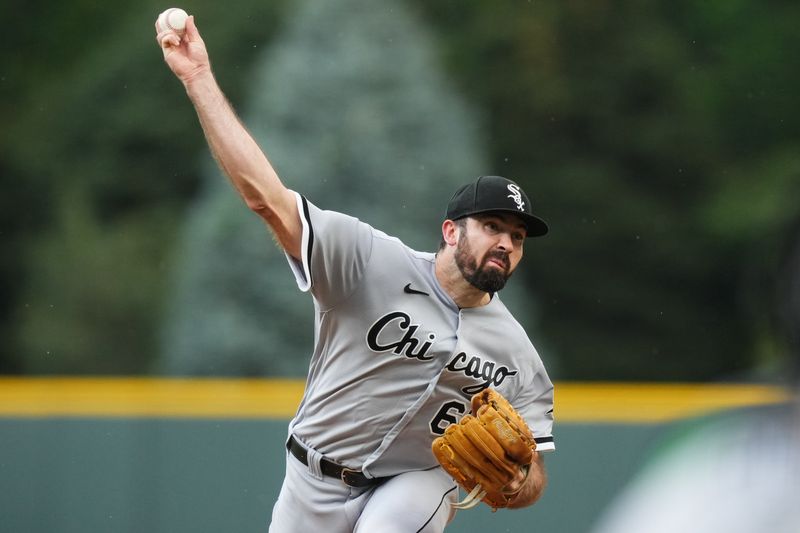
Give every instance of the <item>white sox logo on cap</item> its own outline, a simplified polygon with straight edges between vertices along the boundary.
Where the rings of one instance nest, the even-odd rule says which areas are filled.
[[[518,185],[514,184],[508,184],[507,188],[512,194],[508,195],[508,198],[511,198],[515,203],[517,207],[520,211],[524,211],[525,204],[522,197],[521,191]]]

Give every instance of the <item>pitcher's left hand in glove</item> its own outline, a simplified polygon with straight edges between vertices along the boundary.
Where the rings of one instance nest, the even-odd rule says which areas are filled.
[[[504,397],[494,389],[486,389],[472,397],[472,414],[467,414],[456,424],[448,426],[443,435],[434,440],[432,447],[433,453],[442,466],[468,494],[464,500],[456,504],[456,508],[467,509],[483,501],[494,509],[508,507],[522,488],[523,483],[515,483],[518,487],[514,491],[507,488],[511,482],[527,476],[533,459],[536,446],[533,436],[526,422]]]

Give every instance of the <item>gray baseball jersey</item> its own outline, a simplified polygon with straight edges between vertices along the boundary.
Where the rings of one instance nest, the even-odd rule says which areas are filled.
[[[511,402],[529,422],[540,451],[553,450],[553,387],[540,358],[526,334],[495,293],[488,305],[460,310],[435,279],[434,254],[414,251],[398,240],[350,216],[320,209],[298,195],[297,199],[303,226],[302,257],[299,261],[287,256],[300,289],[312,293],[316,312],[314,344],[305,394],[289,429],[301,442],[342,465],[361,469],[370,477],[388,476],[438,465],[430,449],[433,439],[469,410],[471,395],[493,386]]]

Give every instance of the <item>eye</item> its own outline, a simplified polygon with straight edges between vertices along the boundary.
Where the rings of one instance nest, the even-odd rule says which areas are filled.
[[[512,235],[512,239],[517,242],[522,243],[520,242],[524,242],[525,236],[520,232],[513,232]]]
[[[499,227],[496,223],[491,221],[486,221],[488,222],[485,222],[484,226],[488,231],[492,233],[496,233],[499,231]]]

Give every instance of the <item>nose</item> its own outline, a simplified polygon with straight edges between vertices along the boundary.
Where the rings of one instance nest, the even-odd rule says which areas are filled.
[[[502,250],[508,252],[512,251],[514,247],[513,240],[509,232],[500,232],[498,235],[497,247]]]

